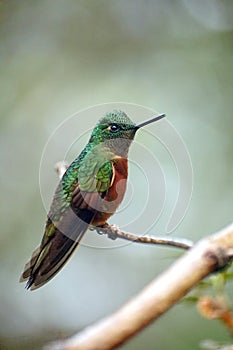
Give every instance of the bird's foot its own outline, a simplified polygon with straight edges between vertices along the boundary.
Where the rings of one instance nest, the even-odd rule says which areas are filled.
[[[105,224],[101,226],[97,226],[92,229],[95,229],[98,234],[103,235],[103,234],[107,234],[108,238],[114,240],[118,238],[119,227],[116,225],[115,224],[111,224],[105,223]]]

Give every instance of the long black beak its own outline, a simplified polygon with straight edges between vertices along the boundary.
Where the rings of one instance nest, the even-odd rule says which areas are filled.
[[[159,120],[167,116],[165,114],[161,114],[155,117],[153,117],[150,119],[138,124],[138,125],[135,126],[136,131],[137,130],[142,127],[144,127],[144,126]]]

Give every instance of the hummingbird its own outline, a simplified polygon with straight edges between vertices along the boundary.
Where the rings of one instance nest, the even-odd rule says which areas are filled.
[[[126,189],[128,170],[128,151],[137,131],[142,127],[166,117],[164,113],[136,125],[123,111],[114,110],[101,117],[94,128],[88,143],[77,158],[73,161],[64,174],[57,187],[54,196],[47,218],[44,234],[40,245],[33,253],[20,278],[20,282],[27,281],[26,288],[33,290],[42,286],[55,276],[61,269],[76,249],[88,228],[103,227],[107,224],[107,220],[113,215],[123,199]]]

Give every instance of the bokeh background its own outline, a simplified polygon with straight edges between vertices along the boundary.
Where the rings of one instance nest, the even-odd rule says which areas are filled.
[[[0,136],[1,192],[0,274],[0,349],[40,349],[47,341],[70,335],[115,310],[139,291],[178,256],[178,252],[169,248],[141,246],[130,244],[117,249],[96,249],[83,245],[60,274],[47,285],[35,292],[26,291],[23,285],[18,283],[19,276],[32,251],[39,243],[43,231],[46,211],[41,195],[39,181],[40,161],[45,144],[58,125],[71,115],[80,110],[96,104],[118,101],[140,104],[159,112],[166,112],[169,120],[183,139],[190,154],[194,174],[193,193],[189,208],[181,224],[171,233],[171,237],[184,237],[195,241],[232,221],[233,126],[232,103],[233,5],[232,0],[176,1],[161,0],[151,1],[64,0],[18,1],[4,0],[0,2],[1,101]],[[121,348],[126,349],[198,349],[201,340],[210,338],[217,341],[232,342],[225,328],[216,321],[208,321],[201,318],[193,305],[180,304]],[[148,231],[152,234],[164,234],[166,221],[174,199],[167,192],[165,204],[165,214]],[[162,166],[168,179],[167,188],[173,193],[177,187],[177,176],[172,160],[167,158]],[[57,162],[61,154],[65,152],[69,133],[68,129],[54,145],[53,157]],[[49,196],[57,182],[52,159],[46,170],[51,176],[47,183]],[[133,188],[143,192],[138,176],[131,170],[130,179]],[[113,222],[119,224],[126,219],[123,209]],[[143,214],[141,222],[151,221],[151,210]],[[92,116],[87,122],[88,128],[95,123],[100,115]],[[81,150],[74,146],[71,153],[67,156],[69,160]],[[139,153],[132,150],[132,158],[139,162]],[[77,138],[85,126],[77,124]],[[134,203],[139,211],[142,203],[137,199]],[[136,233],[142,233],[138,224],[133,228]]]

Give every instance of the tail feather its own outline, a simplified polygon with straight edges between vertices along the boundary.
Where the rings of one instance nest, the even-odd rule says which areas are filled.
[[[79,242],[75,242],[65,236],[64,237],[68,239],[63,249],[63,251],[59,251],[59,255],[57,255],[51,262],[50,255],[51,251],[48,249],[47,253],[39,266],[31,272],[26,287],[28,289],[34,290],[42,286],[55,276],[61,269],[71,256],[78,246]]]
[[[31,258],[25,265],[24,270],[20,277],[20,282],[24,282],[27,281],[30,276],[33,265],[35,264],[39,256],[41,251],[41,247],[39,245],[34,251]]]
[[[47,282],[57,274],[71,256],[78,246],[81,239],[88,228],[90,224],[79,219],[79,224],[73,228],[72,237],[76,237],[76,239],[70,238],[61,232],[54,226],[54,231],[52,236],[45,240],[46,243],[42,245],[34,251],[31,259],[25,266],[24,272],[21,274],[20,282],[27,280],[26,288],[33,290],[39,288]]]

